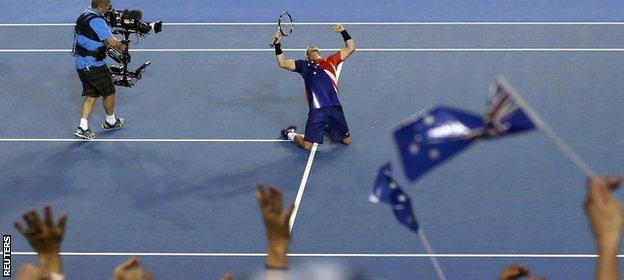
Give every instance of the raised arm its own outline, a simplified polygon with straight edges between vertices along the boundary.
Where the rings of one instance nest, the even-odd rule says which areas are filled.
[[[617,198],[612,192],[621,183],[621,179],[616,177],[610,178],[597,176],[587,179],[588,193],[584,205],[588,220],[596,242],[596,247],[598,255],[595,279],[600,280],[612,280],[620,279],[620,274],[618,260],[618,254],[624,218],[621,204]]]
[[[341,33],[342,36],[345,42],[345,47],[340,50],[341,60],[344,60],[348,58],[355,50],[355,45],[354,41],[347,32],[342,24],[338,24],[334,26],[334,31],[340,33]]]
[[[296,67],[295,61],[291,59],[286,59],[281,49],[281,39],[282,37],[279,31],[278,31],[274,37],[274,42],[275,42],[274,46],[275,48],[276,60],[279,67],[283,68],[288,70],[295,71]]]
[[[282,197],[282,193],[280,189],[275,187],[267,187],[260,182],[255,196],[260,206],[263,221],[265,226],[267,239],[267,247],[266,268],[273,269],[283,270],[287,268],[287,255],[291,239],[290,228],[289,226],[290,218],[294,208],[294,204],[290,204],[287,208],[283,206]]]
[[[43,270],[59,277],[63,276],[63,270],[60,252],[61,243],[65,232],[66,221],[68,217],[66,213],[61,214],[56,222],[52,217],[52,211],[50,205],[44,206],[44,215],[42,220],[37,211],[33,209],[28,211],[23,214],[23,218],[25,222],[25,226],[16,221],[14,225],[17,230],[25,237],[37,254],[40,266]]]

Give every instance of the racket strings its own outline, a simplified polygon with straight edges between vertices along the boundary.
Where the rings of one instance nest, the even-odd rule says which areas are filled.
[[[278,19],[277,29],[280,34],[284,37],[287,37],[293,33],[294,28],[294,24],[292,18],[292,17],[288,11],[283,11]],[[277,35],[270,45],[271,48],[274,47],[278,39]]]
[[[292,16],[287,12],[283,12],[278,21],[278,28],[280,32],[283,36],[287,36],[291,35],[294,29],[294,24],[292,18]]]

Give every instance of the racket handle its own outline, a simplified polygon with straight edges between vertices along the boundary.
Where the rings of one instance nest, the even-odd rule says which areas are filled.
[[[271,49],[272,48],[274,47],[276,43],[279,38],[278,37],[274,37],[272,43],[270,45]]]

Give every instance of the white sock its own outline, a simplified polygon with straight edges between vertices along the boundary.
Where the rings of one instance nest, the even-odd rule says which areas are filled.
[[[108,124],[113,125],[116,123],[116,119],[115,114],[111,114],[113,115],[106,115],[106,121]]]
[[[87,130],[88,128],[88,120],[84,118],[81,118],[80,121],[79,127],[84,130]]]
[[[288,135],[287,136],[289,140],[294,141],[294,137],[299,134],[295,133],[297,132],[290,132],[286,134]]]

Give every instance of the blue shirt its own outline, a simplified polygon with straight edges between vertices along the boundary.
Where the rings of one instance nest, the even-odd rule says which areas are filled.
[[[339,98],[338,80],[343,62],[340,56],[340,52],[336,52],[325,59],[313,60],[295,60],[295,71],[301,75],[305,82],[306,96],[310,110],[333,106],[341,106]]]
[[[111,32],[104,19],[100,18],[94,18],[89,22],[89,26],[94,30],[98,37],[101,41],[95,41],[88,38],[82,35],[76,33],[76,44],[77,44],[91,51],[94,51],[105,44],[102,41],[107,40],[113,36]],[[75,64],[76,69],[84,69],[88,67],[97,67],[106,65],[106,62],[103,60],[97,62],[95,58],[90,56],[84,57],[76,55]],[[83,13],[92,13],[97,14],[90,6]]]

